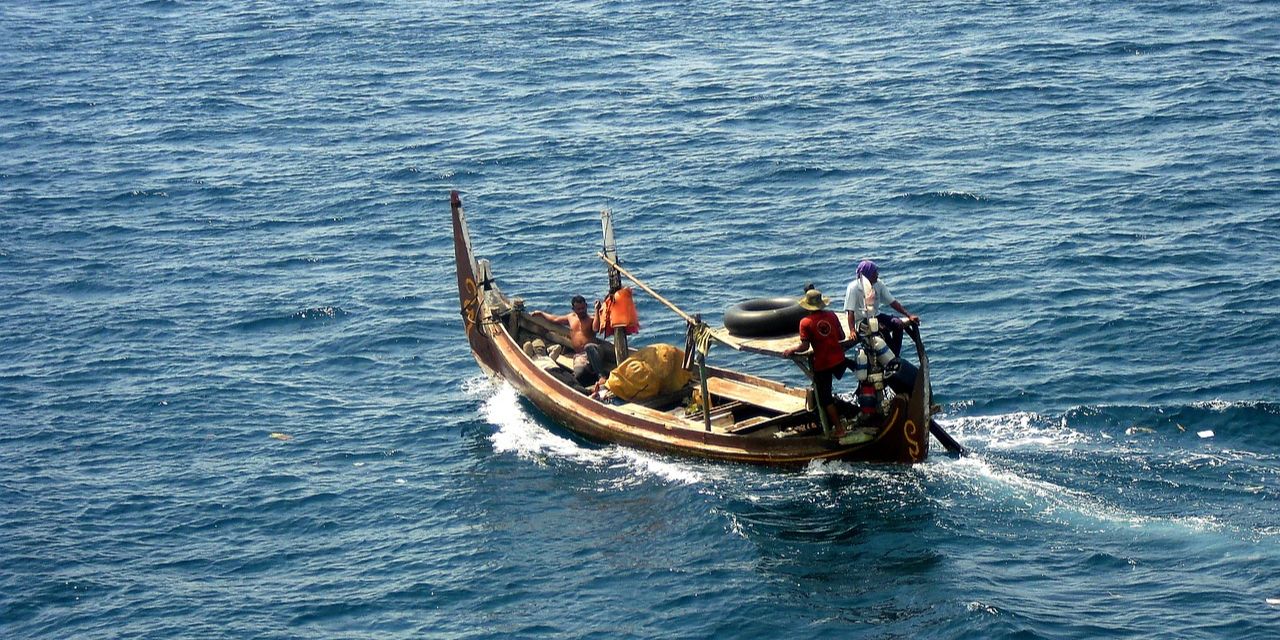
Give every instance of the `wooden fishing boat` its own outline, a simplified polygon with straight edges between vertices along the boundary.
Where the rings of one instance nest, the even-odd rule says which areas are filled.
[[[572,354],[567,328],[525,310],[521,299],[504,294],[495,283],[488,261],[475,258],[460,196],[453,191],[451,201],[455,255],[460,307],[470,348],[480,367],[488,374],[506,381],[551,419],[587,439],[658,452],[718,460],[778,466],[803,465],[815,460],[829,460],[916,463],[927,459],[931,426],[950,450],[963,451],[933,423],[927,356],[917,330],[910,332],[918,360],[912,386],[884,401],[884,410],[861,421],[855,443],[835,438],[823,412],[813,410],[812,391],[746,373],[706,365],[705,358],[711,344],[770,357],[783,357],[782,350],[799,342],[795,334],[780,338],[740,338],[702,323],[700,317],[685,314],[618,265],[612,249],[612,231],[605,217],[606,252],[600,254],[615,282],[621,274],[684,317],[689,328],[685,340],[686,367],[691,373],[691,383],[675,393],[644,402],[602,401],[577,384],[570,372],[572,357],[527,350],[528,344],[562,345]],[[631,353],[620,330],[614,343],[603,347],[609,366],[616,366],[615,347],[620,354]],[[805,371],[805,358],[793,358]]]

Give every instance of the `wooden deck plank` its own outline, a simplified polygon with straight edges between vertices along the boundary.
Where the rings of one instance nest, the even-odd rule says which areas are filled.
[[[732,335],[722,326],[711,331],[716,340],[736,350],[778,357],[783,357],[782,352],[788,348],[795,346],[799,343],[798,326],[797,332],[788,335],[769,338],[749,338]],[[835,311],[846,337],[842,344],[847,349],[853,345],[856,341],[849,326],[846,313],[842,311]]]
[[[806,403],[805,398],[761,387],[750,385],[720,377],[708,377],[707,381],[708,389],[711,394],[740,401],[744,403],[772,410],[781,413],[791,413],[805,409]]]

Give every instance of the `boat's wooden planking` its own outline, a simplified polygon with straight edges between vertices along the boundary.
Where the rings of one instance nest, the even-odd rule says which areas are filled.
[[[713,395],[731,399],[762,408],[781,414],[797,412],[806,410],[806,398],[802,395],[798,396],[793,394],[716,376],[708,376],[708,391]]]

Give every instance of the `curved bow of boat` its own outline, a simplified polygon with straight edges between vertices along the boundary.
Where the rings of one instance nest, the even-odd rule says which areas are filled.
[[[491,284],[477,281],[477,263],[472,251],[471,239],[459,192],[451,191],[451,202],[454,248],[460,308],[471,350],[478,363],[491,376],[500,369],[500,360],[485,330],[484,289]]]

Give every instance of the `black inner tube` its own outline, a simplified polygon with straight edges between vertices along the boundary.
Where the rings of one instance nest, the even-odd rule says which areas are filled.
[[[797,334],[799,322],[809,312],[800,306],[796,298],[790,297],[773,297],[749,299],[730,306],[724,314],[724,325],[730,334],[741,337],[772,337]]]

